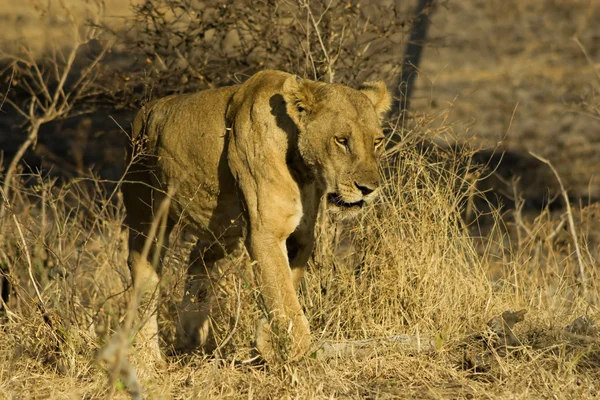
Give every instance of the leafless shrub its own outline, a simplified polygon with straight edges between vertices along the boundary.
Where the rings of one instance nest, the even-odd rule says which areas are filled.
[[[2,95],[2,103],[9,106],[8,110],[18,114],[23,120],[22,125],[28,134],[14,155],[3,177],[2,193],[3,201],[0,210],[0,224],[4,224],[4,218],[12,200],[10,190],[14,180],[18,165],[26,151],[37,143],[38,135],[41,126],[53,121],[63,119],[91,111],[95,109],[83,101],[99,93],[95,83],[102,60],[109,48],[109,44],[103,44],[89,59],[85,54],[85,50],[99,38],[99,30],[93,26],[81,28],[74,19],[69,9],[63,5],[62,10],[66,15],[72,28],[72,42],[65,48],[55,45],[43,61],[38,60],[31,48],[26,45],[21,51],[8,54],[0,53],[0,61],[10,73],[5,77],[9,88]]]
[[[404,37],[409,26],[404,24],[404,16],[398,14],[395,7],[383,8],[359,1],[345,2],[335,0],[287,1],[258,0],[251,4],[229,0],[194,1],[190,0],[147,0],[135,8],[135,15],[121,31],[112,31],[125,45],[123,51],[136,56],[135,67],[126,72],[119,72],[113,88],[113,101],[123,105],[137,104],[145,98],[162,96],[166,94],[215,87],[238,82],[260,69],[269,68],[280,69],[315,79],[356,84],[391,72],[401,56]]]

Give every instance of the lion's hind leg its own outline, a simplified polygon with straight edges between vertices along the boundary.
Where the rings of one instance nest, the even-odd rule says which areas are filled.
[[[224,272],[217,266],[239,247],[239,239],[233,238],[219,243],[212,243],[200,240],[191,251],[186,284],[183,299],[180,306],[179,321],[177,328],[177,339],[176,350],[180,352],[189,352],[199,347],[206,354],[212,353],[216,347],[215,339],[211,327],[210,317],[216,298],[219,282],[227,272],[227,267]]]
[[[129,231],[129,247],[128,264],[132,277],[134,288],[133,297],[129,300],[137,303],[135,326],[138,330],[135,339],[136,345],[156,360],[162,360],[159,344],[157,316],[159,276],[157,272],[161,268],[160,264],[168,247],[169,235],[174,225],[165,212],[162,216],[157,215],[164,199],[165,195],[151,188],[150,181],[145,173],[135,171],[135,165],[127,176],[127,183],[123,184],[122,190],[126,214],[125,222]],[[149,240],[149,249],[145,252],[145,246]]]

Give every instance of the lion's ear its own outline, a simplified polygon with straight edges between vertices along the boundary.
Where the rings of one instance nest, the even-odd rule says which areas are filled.
[[[287,104],[288,112],[292,118],[297,122],[299,121],[302,114],[313,111],[317,101],[315,91],[319,84],[319,83],[311,81],[307,79],[301,79],[294,75],[289,77],[283,84],[283,96]]]
[[[373,81],[369,82],[366,82],[362,84],[359,90],[370,99],[373,104],[380,119],[383,118],[384,114],[390,110],[392,101],[392,98],[384,82],[382,81]]]

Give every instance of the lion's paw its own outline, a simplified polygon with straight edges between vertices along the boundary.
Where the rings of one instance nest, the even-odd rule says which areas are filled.
[[[267,362],[288,361],[294,361],[303,357],[310,347],[311,339],[308,320],[303,314],[301,317],[295,319],[292,323],[284,324],[273,321],[269,322],[266,318],[259,319],[257,326],[255,341],[255,346],[261,355]]]

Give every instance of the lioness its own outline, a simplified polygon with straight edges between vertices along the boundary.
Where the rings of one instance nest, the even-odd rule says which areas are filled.
[[[309,325],[298,300],[297,290],[315,243],[314,228],[321,199],[325,196],[329,206],[341,213],[350,213],[360,209],[377,195],[379,185],[378,158],[384,138],[379,121],[390,106],[391,98],[383,82],[367,82],[358,90],[339,84],[326,84],[296,77],[284,72],[267,70],[257,73],[242,84],[203,91],[193,94],[175,95],[151,102],[141,109],[133,122],[132,141],[143,148],[143,156],[132,156],[133,148],[127,153],[130,166],[122,188],[129,234],[129,263],[135,287],[152,314],[139,332],[157,358],[161,356],[158,347],[155,292],[159,278],[152,264],[154,249],[142,260],[144,245],[152,230],[153,215],[172,186],[176,187],[163,228],[165,239],[177,221],[183,221],[198,239],[192,254],[182,312],[178,329],[179,347],[193,347],[206,344],[209,337],[209,316],[211,301],[211,270],[216,262],[233,250],[243,236],[250,255],[255,261],[254,272],[269,318],[259,321],[256,334],[256,348],[265,359],[296,359],[304,354],[310,343]],[[289,335],[284,351],[274,351],[274,333]],[[157,237],[150,237],[154,246],[159,242]]]

